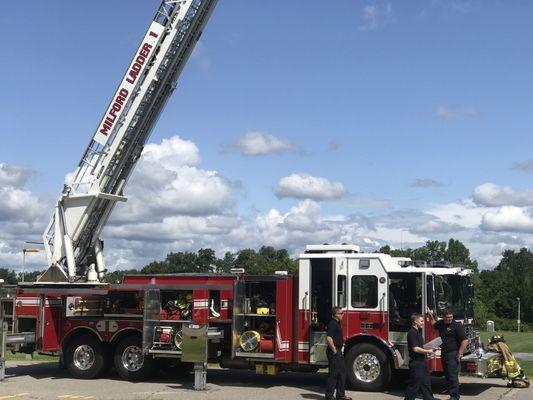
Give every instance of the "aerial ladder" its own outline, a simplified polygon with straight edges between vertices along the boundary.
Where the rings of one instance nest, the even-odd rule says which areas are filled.
[[[72,181],[66,183],[56,204],[54,213],[42,236],[49,268],[39,278],[39,282],[86,282],[97,283],[103,280],[106,270],[103,254],[103,244],[100,235],[116,203],[125,201],[124,188],[140,156],[144,146],[168,99],[176,87],[176,83],[218,0],[164,0],[159,7],[126,72],[76,169]]]

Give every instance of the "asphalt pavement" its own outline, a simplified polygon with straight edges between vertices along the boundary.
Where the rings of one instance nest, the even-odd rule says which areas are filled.
[[[280,400],[291,399],[322,400],[327,373],[281,373],[276,376],[256,375],[253,371],[225,370],[216,368],[208,370],[208,387],[206,391],[193,391],[193,374],[160,374],[147,382],[134,383],[121,380],[118,376],[114,375],[96,380],[79,380],[71,378],[67,371],[58,368],[57,363],[39,363],[23,361],[12,361],[7,363],[6,380],[0,383],[0,400],[9,399],[97,399],[160,400],[177,399],[204,400]],[[461,378],[462,399],[503,400],[520,400],[533,399],[533,388],[525,389],[506,388],[506,381],[499,379],[489,379]],[[355,400],[372,400],[403,399],[405,379],[398,379],[385,393],[346,392]],[[445,394],[445,382],[443,378],[435,377],[431,381],[437,399],[449,399]]]

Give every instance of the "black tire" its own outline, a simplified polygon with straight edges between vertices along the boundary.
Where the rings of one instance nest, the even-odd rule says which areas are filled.
[[[347,377],[348,381],[353,388],[357,390],[370,391],[382,391],[389,385],[391,378],[391,367],[389,359],[385,352],[375,345],[368,343],[360,343],[351,347],[347,354],[345,359],[347,371]]]
[[[65,364],[67,369],[73,377],[83,379],[93,379],[98,377],[105,371],[107,366],[102,343],[96,338],[90,335],[83,335],[74,338],[68,343],[65,352]]]
[[[140,337],[131,335],[120,340],[115,349],[114,356],[114,363],[116,371],[124,380],[133,381],[140,381],[148,379],[151,375],[153,371],[154,363],[153,357],[147,355],[143,355],[142,350],[142,343]]]

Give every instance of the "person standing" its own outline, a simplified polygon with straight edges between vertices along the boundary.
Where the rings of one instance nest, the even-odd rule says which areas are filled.
[[[433,353],[433,349],[423,349],[424,343],[422,332],[422,328],[424,324],[424,319],[422,315],[414,312],[411,316],[411,327],[407,335],[408,349],[410,358],[409,363],[409,381],[404,400],[414,400],[420,390],[424,400],[435,400],[431,388],[431,382],[427,365],[426,356]]]
[[[343,317],[343,313],[341,307],[333,307],[331,311],[331,319],[327,326],[327,336],[326,338],[328,346],[326,352],[329,370],[328,374],[325,397],[326,400],[330,400],[334,399],[334,393],[336,389],[336,400],[351,400],[351,398],[345,396],[346,368],[344,358],[342,353],[344,341],[340,323]]]
[[[443,313],[445,319],[437,320],[432,311],[428,309],[428,314],[430,318],[431,325],[438,330],[442,340],[441,351],[441,359],[447,384],[450,399],[456,400],[460,399],[459,383],[460,361],[468,344],[467,338],[462,324],[454,320],[453,312],[446,308]]]

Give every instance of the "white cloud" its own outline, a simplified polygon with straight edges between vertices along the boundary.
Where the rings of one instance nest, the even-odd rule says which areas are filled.
[[[492,207],[507,206],[505,205],[514,206],[529,206],[533,205],[533,190],[528,190],[518,191],[506,186],[501,186],[491,183],[485,183],[475,188],[473,194],[473,198],[476,203],[482,206]]]
[[[321,177],[317,177],[304,173],[297,173],[281,178],[278,185],[274,191],[277,197],[282,198],[289,197],[301,199],[326,200],[331,200],[338,199],[345,195],[347,191],[343,184],[339,182],[332,182],[325,178]]]
[[[194,143],[175,136],[169,139],[165,139],[159,144],[150,144],[146,146],[126,192],[129,199],[125,204],[119,204],[116,211],[111,220],[114,225],[135,221],[139,223],[161,221],[166,217],[180,215],[197,216],[217,214],[221,214],[232,205],[231,193],[232,189],[231,183],[216,172],[200,169],[195,166],[200,160],[198,149]]]
[[[432,0],[432,5],[437,6],[444,9],[449,10],[463,14],[468,14],[476,10],[478,6],[474,4],[474,0]]]
[[[457,224],[450,223],[439,220],[432,220],[425,223],[418,225],[410,226],[410,231],[414,233],[430,235],[435,234],[447,234],[454,233],[458,231],[465,229]]]
[[[359,27],[360,30],[373,30],[381,26],[385,26],[389,24],[394,21],[394,15],[391,3],[387,3],[383,5],[369,4],[365,5],[362,10],[362,23]]]
[[[319,214],[320,205],[312,200],[305,200],[293,207],[286,213],[282,213],[275,209],[272,209],[266,213],[258,215],[255,220],[258,231],[258,236],[263,244],[287,248],[292,252],[299,248],[301,250],[306,244],[315,243],[320,243],[334,239],[340,236],[341,229],[337,224],[325,221]]]
[[[139,222],[123,223],[119,225],[113,225],[106,228],[105,235],[111,238],[116,238],[130,240],[137,240],[151,242],[167,242],[197,240],[202,241],[203,237],[212,235],[217,236],[228,234],[239,225],[239,220],[236,216],[214,215],[209,216],[172,216],[166,217],[160,220],[155,217],[153,221],[143,222]]]
[[[364,209],[368,209],[391,208],[392,206],[391,201],[386,199],[374,198],[357,194],[348,194],[335,201],[338,204],[344,205],[353,208]]]
[[[211,67],[213,62],[211,57],[203,42],[204,41],[199,40],[196,44],[191,55],[191,59],[197,63],[199,67],[202,72],[208,72]]]
[[[423,188],[442,187],[446,186],[444,184],[433,179],[427,178],[417,178],[412,182],[410,186],[414,187]]]
[[[20,266],[22,259],[22,249],[26,240],[39,240],[51,214],[53,201],[47,196],[35,196],[26,186],[27,182],[33,171],[29,168],[16,165],[0,163],[0,267],[7,267]],[[33,268],[37,263],[41,263],[45,260],[42,254],[28,256],[28,268]]]
[[[526,246],[533,247],[533,215],[531,208],[511,206],[526,203],[527,194],[504,187],[482,185],[474,190],[476,198],[435,205],[425,210],[393,209],[390,203],[380,204],[391,208],[362,215],[349,215],[339,211],[340,206],[349,206],[354,209],[354,203],[379,206],[369,199],[349,194],[342,183],[306,174],[293,174],[281,179],[276,190],[280,196],[302,199],[287,209],[271,209],[250,214],[238,212],[235,195],[235,185],[216,171],[201,169],[200,152],[193,142],[174,137],[157,144],[147,145],[126,192],[130,201],[118,206],[103,234],[106,261],[109,269],[141,267],[153,260],[162,260],[169,251],[195,251],[203,247],[214,248],[221,257],[223,252],[269,245],[286,249],[295,257],[308,243],[352,243],[360,245],[364,251],[373,251],[386,243],[395,248],[419,247],[429,240],[447,240],[451,237],[463,241],[483,268],[496,266],[503,250]],[[32,193],[25,185],[30,173],[15,166],[2,164],[0,175],[0,213],[2,217],[0,235],[0,266],[17,267],[21,261],[21,250],[24,240],[39,239],[53,208],[54,198]],[[28,257],[28,268],[42,267],[45,261],[42,253]],[[337,209],[331,214],[321,207],[320,200],[333,200]],[[505,204],[500,208],[493,208],[499,204]]]
[[[158,163],[167,168],[172,169],[178,166],[189,165],[189,166],[198,164],[200,161],[199,151],[195,143],[191,141],[181,139],[179,136],[174,136],[168,139],[163,139],[161,143],[159,144],[150,143],[145,146],[142,155],[144,161]]]
[[[263,132],[251,131],[238,138],[232,147],[244,155],[249,156],[254,156],[280,153],[289,150],[296,150],[297,146],[291,142],[277,137],[268,133]]]
[[[0,221],[8,221],[12,222],[21,221],[33,221],[44,217],[44,207],[47,203],[48,199],[34,195],[26,186],[27,180],[34,173],[31,169],[16,165],[0,163]]]
[[[16,165],[10,164],[0,163],[0,186],[6,186],[18,188],[23,187],[27,182],[30,176],[34,174],[33,170],[27,167]]]
[[[377,17],[378,13],[377,6],[375,5],[366,5],[363,9],[363,15],[364,25],[365,29],[375,29],[377,25]]]
[[[436,205],[427,210],[427,213],[436,216],[442,221],[452,224],[456,224],[464,228],[471,229],[475,229],[479,227],[483,216],[489,209],[484,207],[480,207],[471,200],[465,200],[461,201]]]
[[[488,230],[497,231],[520,232],[533,233],[533,217],[531,209],[527,209],[511,206],[504,206],[495,211],[488,211],[483,217],[482,228]]]
[[[439,105],[436,110],[435,115],[437,118],[450,121],[467,117],[476,117],[480,116],[479,110],[472,108],[458,107],[454,107]]]
[[[529,159],[521,162],[515,163],[512,168],[514,170],[526,172],[533,172],[533,160]]]

